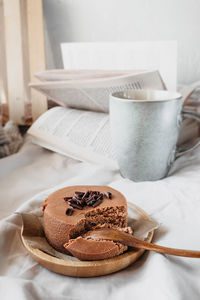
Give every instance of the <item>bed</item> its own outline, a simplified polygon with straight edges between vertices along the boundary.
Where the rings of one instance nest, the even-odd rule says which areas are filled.
[[[81,184],[108,185],[117,189],[125,195],[128,201],[132,202],[139,206],[160,223],[160,227],[155,234],[153,241],[159,244],[173,247],[200,250],[200,240],[199,236],[200,222],[200,155],[199,148],[178,159],[175,163],[168,178],[155,182],[146,182],[136,183],[121,177],[119,173],[104,167],[78,161],[52,152],[35,145],[27,138],[25,143],[18,153],[0,160],[0,216],[1,220],[0,231],[0,299],[81,299],[94,300],[113,299],[137,299],[186,300],[191,299],[196,300],[200,298],[200,259],[182,258],[146,252],[138,261],[126,269],[117,273],[96,278],[71,278],[53,273],[42,267],[29,256],[22,245],[20,238],[21,218],[16,212],[27,211],[39,207],[47,195],[57,189],[69,185]]]

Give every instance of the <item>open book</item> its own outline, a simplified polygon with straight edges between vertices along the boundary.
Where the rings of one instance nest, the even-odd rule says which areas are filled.
[[[71,71],[62,70],[58,71],[48,71],[41,73],[37,73],[36,76],[40,79],[49,81],[30,84],[31,87],[36,89],[50,98],[59,104],[69,107],[94,111],[104,112],[108,113],[109,109],[109,96],[111,93],[121,91],[125,89],[166,89],[164,84],[158,71],[97,71],[99,70]]]
[[[64,71],[48,71],[37,74],[44,82],[30,85],[33,87],[60,103],[62,103],[62,107],[55,107],[49,110],[39,117],[31,127],[28,132],[33,138],[33,142],[51,150],[71,157],[83,161],[105,165],[114,168],[118,168],[115,157],[114,149],[112,147],[109,123],[109,93],[129,87],[137,89],[146,88],[165,89],[165,85],[157,71],[149,72],[133,72],[127,71],[120,73],[115,71],[103,73],[102,71],[94,76],[95,79],[91,79],[91,72],[76,72]]]

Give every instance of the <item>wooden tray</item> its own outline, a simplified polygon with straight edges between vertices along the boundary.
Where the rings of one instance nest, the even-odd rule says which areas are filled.
[[[28,252],[32,257],[34,259],[41,265],[46,268],[56,273],[73,277],[93,277],[110,274],[123,269],[127,267],[137,260],[145,251],[142,249],[135,249],[127,251],[127,252],[116,257],[104,260],[94,261],[79,261],[65,260],[54,257],[38,249],[32,247],[28,245],[26,241],[22,235],[23,228],[22,226],[21,235],[22,241],[25,247]],[[128,205],[133,207],[135,210],[139,211],[143,218],[147,220],[151,218],[146,213],[135,205],[129,203]],[[153,235],[154,231],[150,231],[145,241],[151,242]]]

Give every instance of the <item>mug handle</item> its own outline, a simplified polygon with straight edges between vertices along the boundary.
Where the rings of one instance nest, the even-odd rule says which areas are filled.
[[[181,156],[193,150],[199,146],[200,144],[200,138],[192,145],[187,147],[180,149],[182,148],[177,148],[175,154],[175,159],[176,159]],[[189,118],[193,119],[199,122],[200,124],[200,115],[197,113],[193,111],[186,110],[182,110],[181,115],[182,119],[182,123],[185,119]]]

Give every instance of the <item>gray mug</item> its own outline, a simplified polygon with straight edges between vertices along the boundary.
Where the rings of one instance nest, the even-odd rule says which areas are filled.
[[[180,93],[158,90],[123,90],[125,91],[113,93],[110,97],[110,112],[111,134],[114,148],[120,171],[123,177],[128,178],[134,181],[151,181],[158,180],[167,176],[171,166],[177,157],[193,149],[200,144],[199,140],[193,145],[185,149],[178,149],[176,146],[179,134],[179,128],[182,122],[186,118],[192,118],[200,122],[200,117],[197,113],[182,110],[182,98]]]

